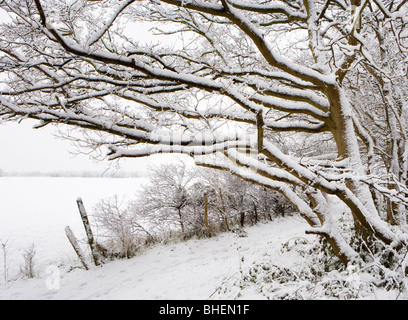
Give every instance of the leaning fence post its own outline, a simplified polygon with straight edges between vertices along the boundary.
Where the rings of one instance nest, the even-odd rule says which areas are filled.
[[[82,198],[78,198],[77,201],[78,208],[81,216],[82,221],[84,226],[88,241],[88,243],[90,247],[93,259],[96,266],[100,266],[100,256],[98,251],[96,247],[96,243],[91,229],[87,214],[83,203]]]
[[[86,270],[89,270],[89,268],[86,262],[85,257],[79,245],[77,240],[69,226],[66,226],[65,229],[65,233],[76,253]]]

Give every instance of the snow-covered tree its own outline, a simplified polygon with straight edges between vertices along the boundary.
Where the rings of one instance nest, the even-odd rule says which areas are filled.
[[[0,70],[1,74],[0,115],[2,121],[38,119],[37,129],[49,124],[59,124],[78,129],[67,132],[81,140],[81,145],[96,149],[107,148],[110,160],[128,157],[137,158],[159,153],[182,153],[193,157],[198,165],[228,171],[246,180],[280,192],[310,225],[310,232],[324,237],[344,263],[361,261],[360,253],[339,228],[335,198],[347,207],[353,218],[355,230],[366,242],[380,241],[395,257],[404,256],[408,242],[406,224],[407,187],[406,183],[408,150],[406,136],[407,114],[406,86],[408,5],[405,0],[283,0],[271,1],[245,0],[159,0],[155,1],[117,0],[86,1],[6,0],[0,2],[0,7],[10,13],[13,22],[0,26]],[[137,32],[146,25],[151,26],[151,37],[142,39]],[[161,42],[154,42],[152,34],[157,34]],[[383,214],[387,205],[390,214]]]
[[[198,188],[201,195],[206,192],[210,202],[210,207],[214,216],[217,216],[229,231],[231,223],[238,223],[242,227],[246,224],[253,224],[262,219],[272,220],[274,216],[283,216],[288,212],[293,210],[287,200],[277,192],[256,184],[244,181],[238,177],[226,171],[215,173],[210,169],[198,170],[198,177],[200,188]]]
[[[140,194],[135,202],[134,207],[135,211],[143,212],[153,226],[166,230],[177,228],[184,234],[192,229],[191,226],[195,226],[195,217],[193,217],[188,207],[189,206],[190,198],[188,189],[194,176],[191,172],[189,167],[182,162],[171,164],[163,164],[159,166],[150,168],[152,172],[149,184],[144,185]]]

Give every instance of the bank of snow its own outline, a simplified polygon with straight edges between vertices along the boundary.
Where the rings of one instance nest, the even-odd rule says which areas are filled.
[[[65,266],[49,270],[49,274],[40,278],[27,280],[23,279],[0,285],[0,299],[216,299],[220,298],[225,299],[233,298],[230,292],[220,289],[228,283],[233,283],[235,279],[239,279],[248,268],[261,258],[267,256],[272,256],[276,264],[280,261],[285,264],[304,263],[300,261],[295,261],[298,257],[283,256],[280,250],[282,244],[296,237],[309,237],[312,242],[314,237],[305,235],[304,231],[307,226],[302,219],[295,217],[288,217],[246,228],[247,237],[240,237],[232,233],[225,233],[209,239],[192,239],[185,242],[156,245],[147,249],[139,255],[131,259],[114,261],[88,271],[78,268],[68,271]],[[241,298],[265,298],[261,295],[251,292]],[[51,288],[58,285],[59,289]]]
[[[0,300],[5,299],[82,299],[128,299],[137,300],[152,299],[156,300],[225,299],[229,300],[238,299],[408,299],[406,293],[395,289],[378,288],[373,283],[376,275],[360,270],[356,267],[340,270],[324,271],[325,266],[320,263],[324,258],[316,236],[304,234],[307,224],[299,217],[291,216],[245,228],[248,237],[241,237],[233,233],[224,233],[212,238],[202,239],[191,239],[185,242],[158,244],[146,249],[133,259],[114,261],[87,271],[79,267],[75,268],[68,266],[52,266],[39,278],[26,280],[22,279],[0,285]]]

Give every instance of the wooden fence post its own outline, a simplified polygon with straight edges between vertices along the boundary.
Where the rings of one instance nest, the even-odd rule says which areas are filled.
[[[86,262],[85,257],[79,245],[77,240],[69,226],[67,226],[66,225],[65,230],[66,235],[80,260],[86,270],[89,270],[89,268]]]
[[[92,231],[88,218],[82,199],[83,198],[78,198],[77,200],[77,204],[85,230],[92,255],[95,265],[98,266],[100,265],[100,255],[98,250],[97,249],[95,240]]]

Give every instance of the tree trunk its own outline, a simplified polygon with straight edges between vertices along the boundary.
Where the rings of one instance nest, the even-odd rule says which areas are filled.
[[[325,238],[331,247],[335,255],[346,265],[351,262],[357,260],[358,255],[350,246],[344,239],[341,233],[338,229],[337,225],[332,217],[331,213],[332,209],[327,200],[319,190],[315,192],[309,193],[307,195],[314,209],[313,209],[316,214],[321,222],[323,227],[321,228],[317,227],[306,231],[307,234],[316,234]]]
[[[228,219],[226,215],[226,210],[225,203],[223,195],[221,188],[219,190],[219,195],[221,200],[222,210],[220,210],[220,213],[222,217],[227,230],[230,231],[231,231],[230,227],[229,226]]]
[[[350,162],[350,167],[354,175],[365,175],[366,171],[362,163],[357,136],[354,126],[352,114],[352,109],[348,99],[342,88],[338,87],[332,87],[328,90],[328,94],[331,104],[331,128],[338,150],[338,158],[348,158]],[[369,187],[365,184],[348,180],[346,185],[361,202],[367,210],[368,214],[374,217],[379,217],[373,197]],[[345,199],[352,212],[356,229],[359,232],[366,233],[370,227],[363,216],[360,209],[355,203],[350,206],[351,202],[347,200],[343,194],[343,199]]]
[[[208,217],[208,197],[207,193],[204,193],[204,222],[206,230],[207,236],[208,237],[210,237],[211,234],[210,229]]]
[[[241,227],[244,227],[245,217],[245,212],[241,211],[239,215],[240,217],[240,219],[239,219]]]
[[[182,215],[181,210],[180,208],[177,208],[178,215],[179,217],[179,221],[181,229],[183,235],[185,235],[185,228]]]

